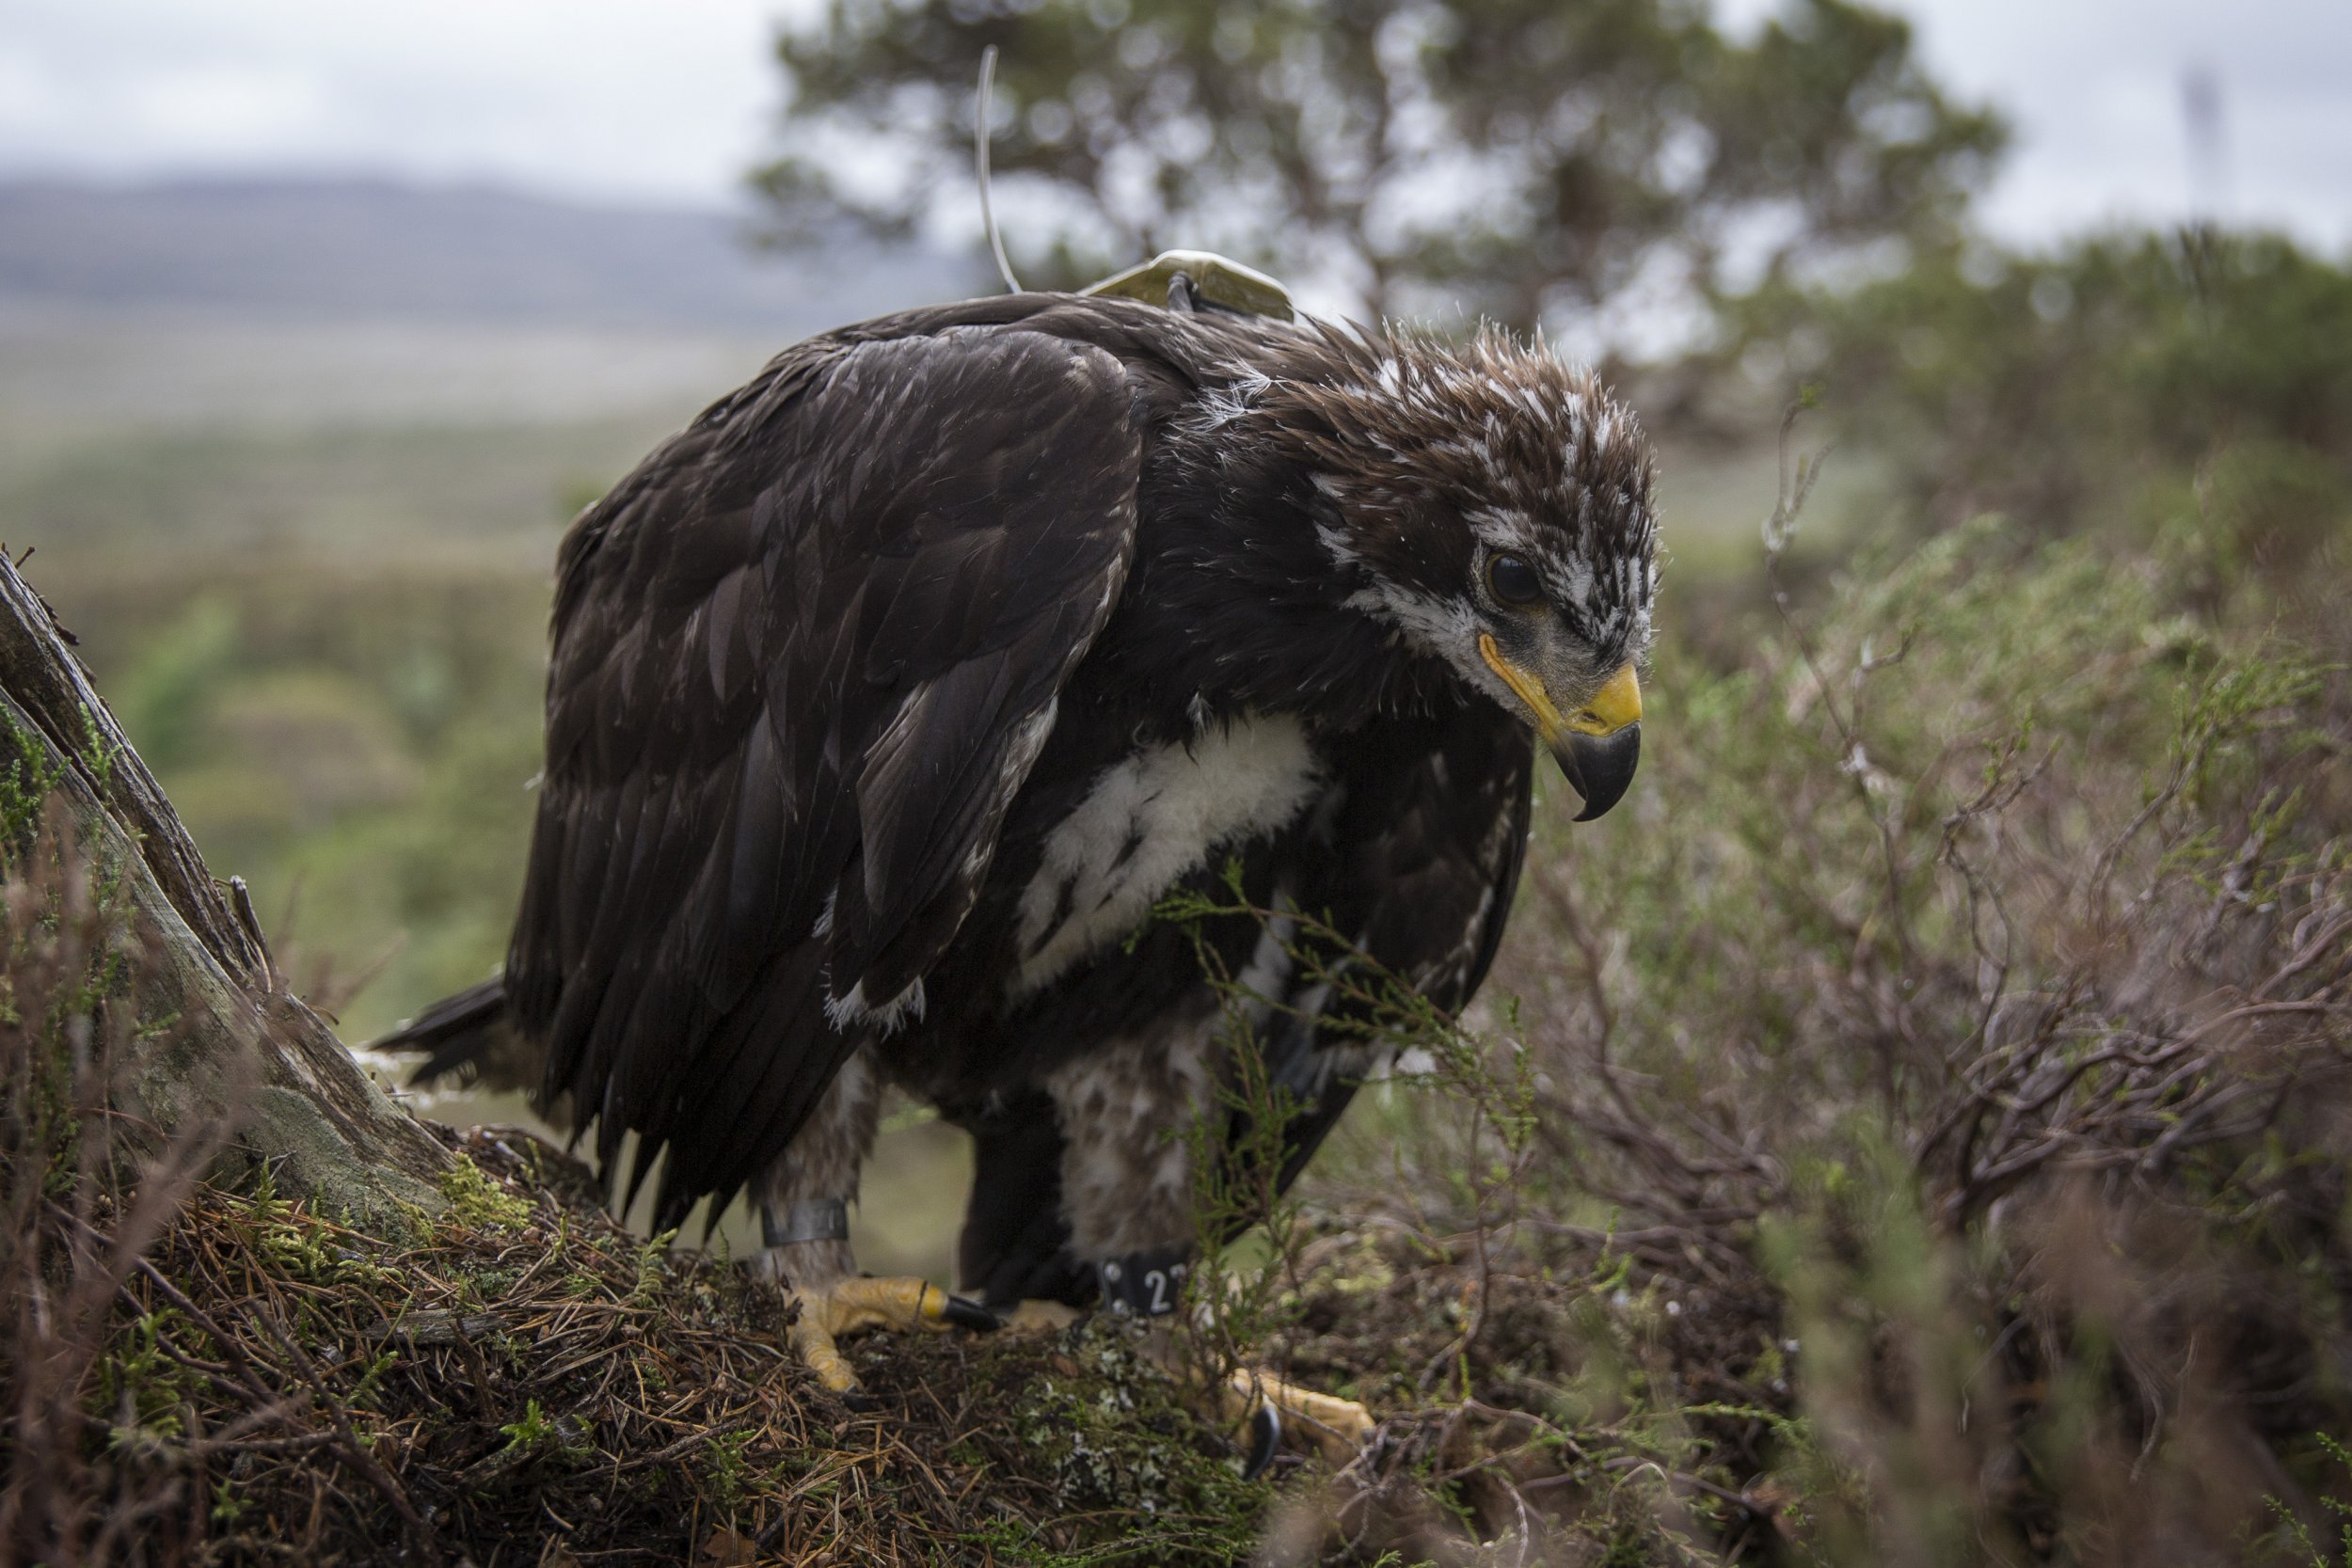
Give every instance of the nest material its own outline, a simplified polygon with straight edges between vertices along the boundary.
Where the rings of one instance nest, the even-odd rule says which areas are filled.
[[[451,1135],[468,1161],[450,1180],[450,1212],[404,1238],[363,1234],[276,1200],[199,1189],[129,1283],[115,1351],[97,1370],[96,1404],[108,1405],[107,1463],[138,1470],[182,1503],[140,1548],[147,1560],[541,1563],[994,1563],[1053,1559],[1225,1562],[1247,1551],[1268,1493],[1237,1480],[1225,1434],[1194,1417],[1165,1376],[1100,1329],[1072,1337],[874,1338],[856,1348],[867,1393],[855,1409],[817,1386],[785,1349],[786,1298],[723,1259],[682,1257],[638,1240],[586,1203],[567,1157],[510,1130]]]
[[[124,1282],[105,1343],[83,1382],[88,1494],[105,1509],[138,1512],[129,1561],[228,1563],[1226,1564],[1239,1561],[1509,1560],[1617,1511],[1594,1496],[1640,1461],[1606,1418],[1570,1431],[1549,1390],[1578,1357],[1590,1291],[1498,1276],[1481,1332],[1465,1341],[1469,1273],[1404,1241],[1334,1232],[1311,1247],[1297,1331],[1273,1349],[1289,1372],[1314,1386],[1365,1395],[1389,1418],[1368,1450],[1339,1473],[1292,1453],[1267,1481],[1243,1482],[1232,1436],[1120,1321],[1098,1317],[1058,1335],[875,1337],[850,1346],[866,1390],[854,1407],[818,1386],[785,1348],[789,1302],[726,1259],[675,1254],[627,1232],[594,1204],[594,1183],[569,1156],[515,1129],[445,1133],[461,1162],[446,1185],[447,1212],[397,1237],[355,1230],[272,1196],[197,1186]],[[1769,1528],[1770,1504],[1686,1474],[1664,1481]],[[122,1206],[106,1200],[86,1236],[96,1243]],[[1657,1320],[1645,1297],[1626,1323]]]

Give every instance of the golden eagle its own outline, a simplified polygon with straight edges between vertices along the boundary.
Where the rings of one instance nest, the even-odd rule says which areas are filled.
[[[427,1073],[465,1063],[503,1029],[543,1056],[537,1094],[595,1133],[610,1176],[626,1132],[638,1134],[630,1194],[663,1150],[656,1225],[749,1190],[765,1220],[769,1264],[803,1300],[803,1347],[835,1387],[854,1383],[827,1332],[867,1323],[978,1322],[1029,1298],[1164,1311],[1194,1230],[1185,1126],[1216,1108],[1228,1048],[1193,935],[1149,917],[1171,890],[1211,887],[1231,862],[1254,905],[1314,911],[1366,957],[1454,1010],[1481,985],[1506,920],[1527,836],[1534,731],[1559,761],[1588,818],[1615,803],[1632,775],[1657,557],[1650,464],[1636,420],[1589,376],[1492,331],[1462,345],[1216,309],[1178,274],[1167,301],[1029,293],[898,314],[803,341],[663,445],[574,524],[560,551],[543,779],[522,902],[502,976],[437,1006],[389,1043],[433,1052]],[[965,1301],[911,1282],[857,1281],[844,1218],[892,1084],[975,1135],[977,1171],[957,1259]],[[1224,967],[1262,997],[1269,1069],[1303,1108],[1284,1132],[1289,1180],[1379,1062],[1344,1004],[1297,972],[1281,928],[1238,915],[1204,928]]]

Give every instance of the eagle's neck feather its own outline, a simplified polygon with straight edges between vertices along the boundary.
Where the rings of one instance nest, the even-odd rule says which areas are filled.
[[[1422,714],[1461,700],[1450,674],[1364,600],[1370,576],[1329,549],[1329,504],[1315,489],[1312,474],[1267,447],[1228,438],[1216,428],[1183,430],[1149,467],[1145,479],[1136,553],[1118,622],[1098,648],[1135,688],[1168,693],[1193,718],[1292,712],[1319,731],[1349,731],[1384,715]]]

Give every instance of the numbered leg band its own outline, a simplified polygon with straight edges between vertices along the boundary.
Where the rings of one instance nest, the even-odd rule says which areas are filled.
[[[1188,1271],[1188,1253],[1184,1249],[1169,1248],[1132,1253],[1100,1262],[1096,1268],[1103,1305],[1114,1314],[1153,1317],[1174,1313],[1180,1305],[1183,1283]]]

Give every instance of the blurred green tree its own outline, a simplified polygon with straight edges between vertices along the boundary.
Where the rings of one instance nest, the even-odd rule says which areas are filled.
[[[1832,420],[1884,470],[1899,513],[1919,528],[1943,529],[1987,512],[2008,515],[2041,534],[2177,526],[2224,575],[2253,566],[2280,590],[2342,540],[2352,516],[2352,269],[2312,255],[2282,236],[2197,229],[2172,233],[2118,231],[2068,242],[2039,255],[2012,255],[1973,243],[1921,255],[1906,272],[1846,290],[1788,285],[1762,288],[1730,307],[1725,348],[1763,385],[1821,382]]]
[[[846,218],[886,234],[929,225],[978,234],[971,135],[978,61],[988,44],[1002,50],[992,147],[1008,244],[1032,286],[1070,286],[1171,245],[1216,248],[1358,302],[1370,315],[1480,313],[1521,327],[1623,326],[1645,302],[1691,303],[1763,279],[1899,265],[1913,246],[1947,236],[2005,139],[1992,113],[1955,104],[1918,67],[1906,22],[1844,0],[1800,0],[1744,41],[1727,36],[1693,0],[1281,0],[1261,5],[1170,0],[829,0],[821,13],[781,33],[776,50],[787,80],[781,156],[755,175],[784,237],[819,232]]]

